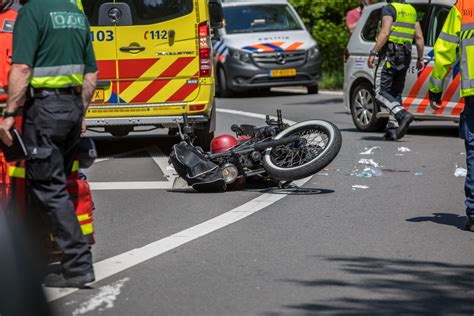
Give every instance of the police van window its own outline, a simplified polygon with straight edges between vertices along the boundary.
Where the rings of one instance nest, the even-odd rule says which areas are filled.
[[[430,9],[430,5],[413,5],[417,12],[417,19],[420,24],[422,31],[424,39],[425,45],[427,45],[427,41],[428,37],[427,38],[429,26],[429,17],[430,17],[429,13]]]
[[[431,26],[428,37],[426,41],[428,46],[434,46],[435,43],[444,25],[444,23],[450,11],[450,8],[442,6],[435,6],[433,10]]]
[[[248,6],[244,6],[228,7],[224,8],[225,25],[226,33],[230,34],[256,32],[285,31],[302,30],[302,26],[298,22],[296,18],[288,5],[252,5]]]
[[[362,35],[363,40],[370,42],[375,42],[376,40],[377,35],[379,32],[381,28],[381,9],[377,9],[372,12],[366,22],[362,30],[361,37]]]
[[[133,25],[144,25],[157,23],[177,18],[188,14],[193,11],[193,0],[115,0],[115,3],[125,3],[129,5],[132,15]]]

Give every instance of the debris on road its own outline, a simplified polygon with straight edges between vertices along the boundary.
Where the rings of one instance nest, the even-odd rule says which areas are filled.
[[[424,174],[422,172],[418,172],[413,175],[417,176],[421,176]]]
[[[396,156],[405,156],[402,154],[396,154]]]
[[[456,171],[455,169],[454,175],[457,177],[466,177],[467,175],[467,170],[465,168],[459,167],[456,166]]]
[[[374,146],[369,148],[366,147],[365,149],[366,151],[360,153],[360,155],[370,155],[374,154],[374,151],[378,149],[380,149],[382,148],[378,146]]]
[[[319,176],[329,176],[329,173],[325,172],[320,172],[316,174]]]
[[[398,151],[401,152],[405,153],[407,152],[411,152],[411,149],[410,149],[406,147],[398,147]]]
[[[365,190],[369,188],[369,186],[365,185],[352,185],[352,190],[354,190],[354,191],[358,189]]]
[[[378,177],[383,175],[382,169],[381,169],[377,167],[369,166],[361,170],[357,170],[355,174],[356,177],[365,178]]]
[[[385,168],[381,170],[385,172],[396,173],[409,173],[412,171],[407,170],[393,169]]]
[[[370,165],[377,168],[380,167],[380,164],[376,162],[372,159],[361,159],[357,162],[360,164]]]
[[[104,286],[100,288],[98,294],[90,298],[85,302],[81,303],[80,307],[73,311],[73,316],[84,314],[90,312],[99,308],[100,311],[113,308],[114,302],[117,298],[120,293],[121,293],[121,289],[128,280],[129,282],[129,278],[125,278],[120,280],[109,285]]]

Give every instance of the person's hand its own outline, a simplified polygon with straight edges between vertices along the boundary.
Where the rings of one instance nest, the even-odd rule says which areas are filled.
[[[84,117],[81,124],[81,132],[80,136],[81,138],[85,137],[86,130],[87,126],[86,128],[86,121]]]
[[[2,123],[0,123],[0,136],[4,144],[8,146],[8,147],[12,146],[13,142],[13,139],[10,130],[14,125],[15,123],[15,118],[11,117],[9,117],[4,119]]]
[[[441,100],[436,101],[430,100],[430,105],[433,110],[437,110],[441,109]]]
[[[417,66],[418,72],[422,72],[425,68],[425,64],[423,60],[418,60],[417,62]]]
[[[368,61],[368,66],[370,69],[374,68],[374,66],[375,56],[369,56]]]

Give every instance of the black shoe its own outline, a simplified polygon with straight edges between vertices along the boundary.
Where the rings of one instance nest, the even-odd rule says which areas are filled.
[[[474,232],[474,222],[473,220],[468,218],[465,224],[464,229],[466,231]]]
[[[95,277],[94,272],[90,272],[86,274],[68,278],[66,278],[61,274],[48,274],[45,278],[43,283],[46,287],[69,288],[84,288],[87,284],[95,281]]]
[[[414,120],[414,116],[409,112],[405,110],[402,110],[396,114],[395,117],[397,119],[399,127],[398,126],[397,133],[397,139],[400,139],[404,137],[408,130],[409,126],[413,121]]]
[[[383,136],[384,140],[391,141],[396,141],[397,139],[397,129],[395,128],[389,128]]]

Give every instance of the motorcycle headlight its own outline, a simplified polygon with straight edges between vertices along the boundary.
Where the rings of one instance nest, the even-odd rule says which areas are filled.
[[[239,173],[237,167],[229,162],[222,167],[222,172],[224,180],[226,184],[230,184],[234,182],[237,178]]]
[[[319,54],[319,49],[317,45],[316,45],[312,47],[308,50],[308,57],[309,59],[313,59],[317,57]]]
[[[235,49],[233,49],[230,51],[232,57],[243,62],[247,63],[251,61],[250,53],[247,53],[247,52]]]

